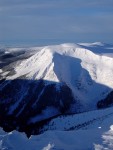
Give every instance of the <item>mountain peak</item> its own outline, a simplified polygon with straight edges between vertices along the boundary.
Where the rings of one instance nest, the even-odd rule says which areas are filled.
[[[59,83],[65,83],[71,89],[73,93],[75,98],[79,98],[79,100],[83,103],[92,103],[95,105],[97,100],[99,99],[103,96],[106,96],[101,93],[105,93],[107,94],[113,87],[113,81],[112,76],[113,72],[111,68],[112,68],[113,60],[112,58],[108,57],[102,53],[95,53],[95,48],[93,51],[92,48],[96,46],[97,51],[98,49],[102,43],[98,42],[90,44],[93,46],[91,48],[88,46],[83,47],[83,44],[73,44],[67,43],[59,45],[46,46],[41,48],[33,53],[33,55],[24,60],[20,61],[17,66],[15,64],[15,74],[12,76],[7,76],[7,79],[15,79],[19,77],[25,75],[27,79],[38,80],[42,79]]]

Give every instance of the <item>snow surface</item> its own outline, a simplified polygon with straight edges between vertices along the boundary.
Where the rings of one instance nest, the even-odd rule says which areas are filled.
[[[96,43],[83,43],[75,44],[67,43],[59,45],[55,45],[42,47],[38,47],[30,48],[31,50],[35,50],[34,54],[30,57],[26,59],[21,61],[15,68],[16,74],[11,76],[7,76],[7,79],[11,80],[19,77],[20,76],[25,75],[29,79],[37,80],[42,79],[55,82],[57,83],[62,82],[68,85],[72,91],[75,98],[76,99],[81,102],[81,103],[84,107],[85,111],[86,109],[95,108],[96,106],[97,101],[98,101],[106,96],[113,88],[113,77],[112,79],[113,73],[113,57],[112,57],[107,56],[108,54],[111,56],[111,52],[113,55],[113,49],[108,50],[108,46],[113,48],[113,45],[104,44],[99,42],[94,42]]]
[[[1,128],[0,131],[0,150],[21,150],[19,149],[26,150],[73,150],[99,150],[113,150],[113,107],[103,110],[97,110],[90,114],[90,113],[85,114],[86,117],[84,118],[90,118],[88,117],[92,115],[92,118],[95,118],[96,120],[97,114],[100,116],[103,114],[104,117],[98,119],[90,124],[85,128],[84,127],[77,130],[67,131],[58,131],[57,129],[54,131],[48,131],[40,135],[33,136],[33,135],[28,139],[24,133],[20,133],[16,131],[13,131],[9,133],[4,132]],[[83,120],[84,113],[83,113],[79,119]],[[76,115],[74,115],[73,117],[73,121],[75,119]],[[109,115],[106,114],[109,113]],[[62,124],[61,121],[60,124]],[[112,110],[112,114],[111,112]]]

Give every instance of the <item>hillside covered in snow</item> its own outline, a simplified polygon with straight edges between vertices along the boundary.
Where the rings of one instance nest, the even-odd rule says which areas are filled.
[[[19,149],[26,150],[62,150],[91,150],[112,150],[113,148],[113,107],[110,108],[101,110],[96,110],[90,113],[83,113],[79,115],[68,116],[63,118],[64,119],[61,118],[54,120],[54,126],[55,124],[59,125],[56,129],[47,131],[44,133],[40,135],[30,136],[28,140],[27,136],[23,133],[20,133],[16,131],[14,131],[7,133],[0,129],[0,150],[21,150]],[[76,128],[72,130],[68,131],[63,131],[62,128],[63,127],[68,125],[68,127],[70,122],[70,125],[74,125],[78,123],[80,124],[81,122],[81,128]],[[82,126],[84,121],[86,122],[86,125]],[[87,121],[91,122],[87,125]],[[67,124],[62,123],[64,122],[67,123]]]

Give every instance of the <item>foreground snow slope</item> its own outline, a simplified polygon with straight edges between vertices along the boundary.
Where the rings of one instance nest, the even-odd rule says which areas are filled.
[[[97,110],[90,114],[91,113],[84,114],[84,113],[79,116],[78,118],[82,121],[84,117],[84,115],[87,122],[88,118],[95,118],[95,121],[85,127],[75,130],[69,131],[48,131],[41,135],[35,136],[31,136],[28,140],[25,134],[14,131],[9,133],[5,133],[1,128],[0,131],[0,150],[7,150],[5,149],[12,150],[21,150],[19,149],[26,150],[62,150],[60,149],[65,150],[94,150],[92,149],[99,150],[113,150],[113,107],[103,110]],[[76,120],[77,115],[73,115],[73,119],[71,123],[75,121],[74,120]],[[79,123],[81,122],[78,119]],[[70,120],[70,116],[68,119]],[[100,117],[99,119],[97,118]],[[98,117],[97,115],[98,113]]]
[[[106,97],[107,94],[112,90],[113,86],[113,77],[112,79],[113,71],[113,58],[108,56],[112,56],[113,52],[112,45],[105,44],[99,43],[101,42],[96,42],[96,43],[66,44],[57,45],[38,48],[30,48],[36,51],[35,52],[31,57],[20,62],[14,69],[16,73],[15,74],[11,76],[7,76],[7,79],[10,80],[17,78],[21,76],[26,75],[26,78],[35,80],[44,79],[42,80],[53,81],[59,84],[59,82],[64,83],[71,89],[76,100],[80,101],[82,105],[88,109],[92,108],[93,107],[94,108],[99,100]]]

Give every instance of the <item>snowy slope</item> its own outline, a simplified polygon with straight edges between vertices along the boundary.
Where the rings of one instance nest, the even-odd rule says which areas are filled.
[[[105,97],[112,90],[113,86],[113,77],[112,79],[113,71],[113,58],[105,55],[109,54],[108,53],[108,47],[113,54],[113,50],[109,48],[111,47],[109,46],[98,42],[90,44],[89,43],[83,44],[85,43],[74,44],[64,44],[53,46],[48,46],[40,48],[40,52],[38,49],[34,55],[27,59],[22,61],[19,65],[14,68],[14,69],[16,73],[12,76],[7,76],[7,79],[10,80],[17,78],[23,75],[26,75],[26,78],[30,79],[35,80],[43,79],[44,80],[57,82],[64,83],[71,89],[75,98],[76,99],[81,102],[82,105],[84,105],[84,109],[90,109],[90,105],[94,109],[97,102],[97,101]]]
[[[59,129],[55,129],[57,130],[55,131],[48,131],[43,134],[34,136],[31,136],[28,140],[25,134],[14,131],[9,133],[5,133],[1,128],[0,131],[0,149],[3,150],[5,149],[16,150],[14,149],[19,150],[21,149],[26,150],[54,150],[52,149],[58,150],[62,149],[63,150],[88,150],[112,150],[113,148],[113,106],[112,109],[110,108],[106,110],[98,110],[90,114],[90,113],[85,114],[83,113],[78,117],[82,122],[84,115],[86,120],[89,118],[95,118],[95,121],[85,127],[86,128],[82,127],[80,129],[76,129],[71,131],[57,131]],[[76,117],[76,115],[73,115],[73,120],[71,118],[71,121],[74,121]],[[68,119],[70,120],[70,116]],[[99,119],[97,118],[100,117]],[[97,115],[98,113],[98,117]]]
[[[102,120],[103,120],[111,116],[113,117],[113,107],[110,108],[104,109],[92,111],[76,114],[70,115],[62,115],[53,119],[46,125],[42,128],[42,131],[51,130],[57,130],[62,131],[62,130],[66,131],[73,130],[77,130],[82,128],[83,129],[87,129],[87,127],[95,126],[93,125],[99,123],[101,124]]]

